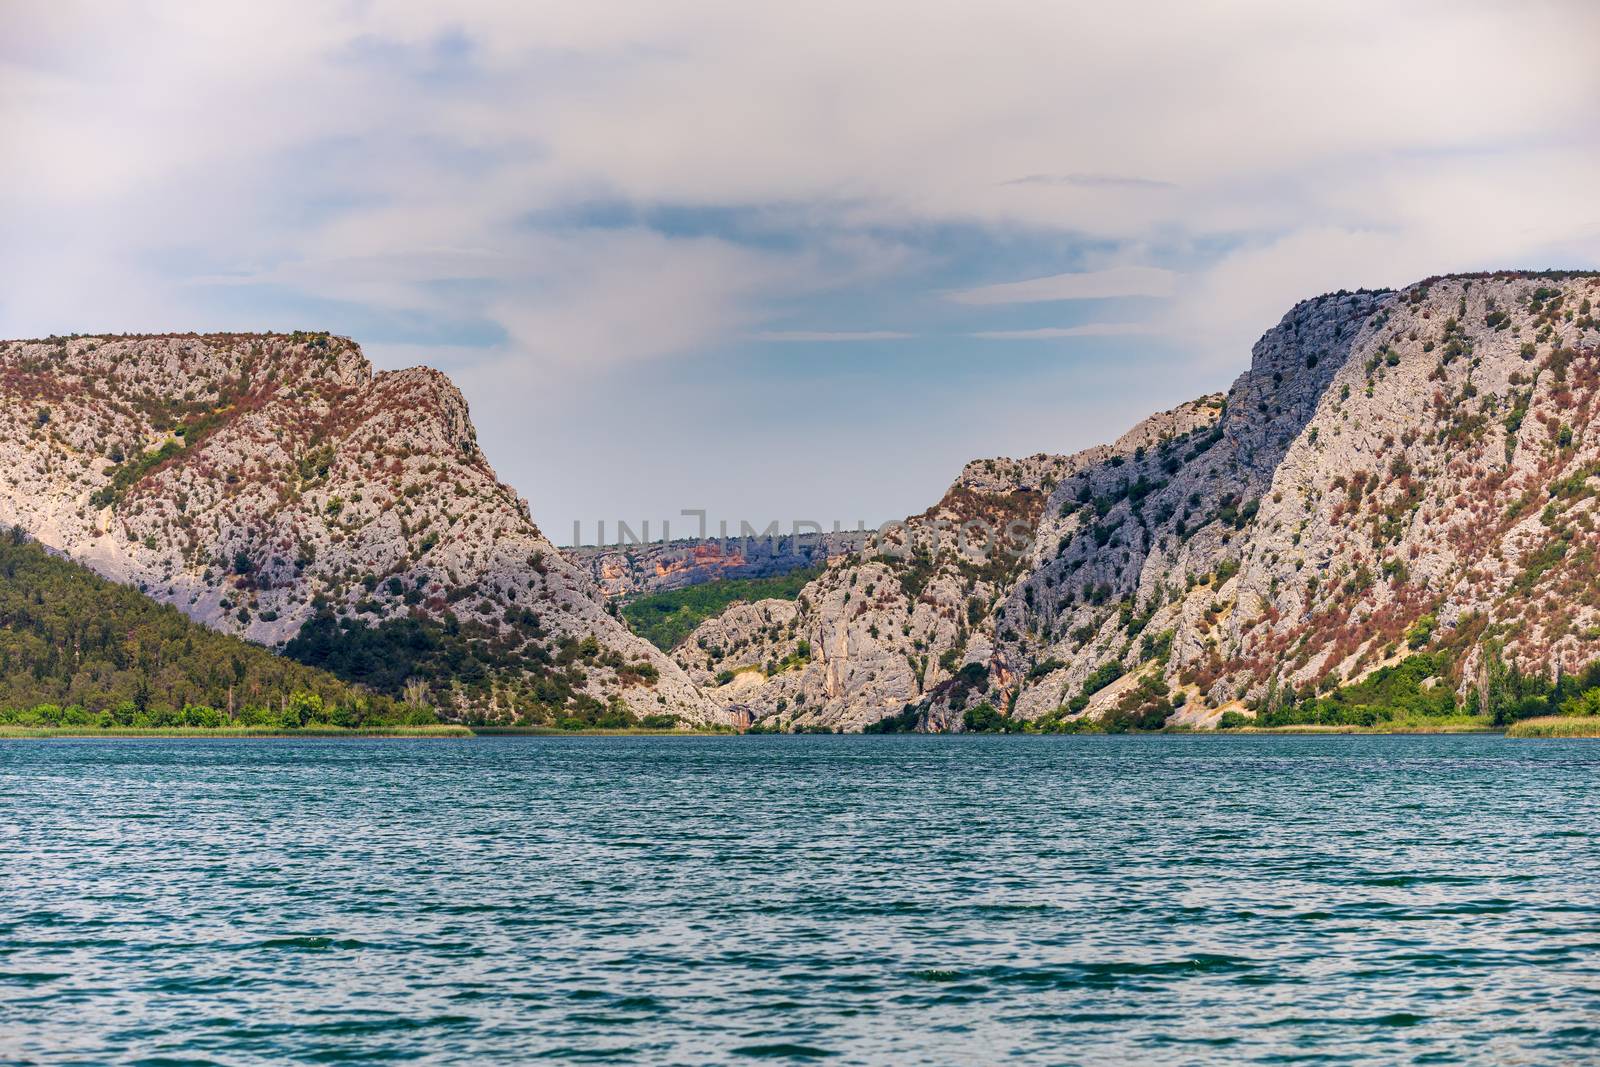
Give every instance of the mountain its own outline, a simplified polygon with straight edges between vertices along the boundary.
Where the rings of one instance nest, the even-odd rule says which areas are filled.
[[[963,727],[997,720],[1057,727],[1127,716],[1139,724],[1216,725],[1224,714],[1274,716],[1366,680],[1404,676],[1448,706],[1488,711],[1517,688],[1510,680],[1568,676],[1600,657],[1600,601],[1595,500],[1600,491],[1600,434],[1590,428],[1600,382],[1600,278],[1592,274],[1509,272],[1430,279],[1404,290],[1332,293],[1297,305],[1254,346],[1250,367],[1228,391],[1150,418],[1115,443],[1075,454],[970,463],[940,502],[821,575],[794,600],[737,605],[701,625],[674,653],[688,674],[738,715],[778,728]],[[1010,536],[1005,552],[954,542],[949,529],[976,520]]]
[[[498,480],[477,444],[464,399],[443,374],[424,368],[375,373],[354,342],[325,334],[72,337],[0,343],[0,523],[18,525],[45,545],[113,580],[129,584],[214,629],[264,644],[395,696],[405,692],[459,717],[526,722],[655,715],[707,724],[724,718],[675,663],[609,615],[592,580],[562,556],[531,521],[526,503]]]
[[[0,342],[0,522],[215,629],[259,643],[391,697],[431,703],[454,717],[527,722],[663,719],[795,729],[1048,727],[1101,723],[1193,726],[1366,708],[1365,700],[1497,713],[1542,685],[1554,692],[1600,658],[1600,581],[1594,569],[1600,440],[1589,428],[1600,385],[1599,275],[1505,273],[1434,278],[1403,290],[1332,293],[1297,305],[1255,345],[1250,366],[1229,390],[1150,417],[1113,443],[1074,454],[974,461],[931,508],[829,562],[796,598],[737,603],[704,621],[667,657],[609,613],[598,579],[618,593],[752,567],[787,567],[789,558],[676,557],[556,551],[479,451],[462,396],[441,374],[423,368],[376,374],[352,342],[324,334],[89,337]]]
[[[46,551],[16,528],[0,536],[0,716],[14,718],[42,705],[79,708],[94,721],[127,725],[222,725],[228,716],[259,725],[280,725],[286,709],[323,712],[349,726],[434,719],[383,697],[364,693],[326,673],[289,660],[243,640],[209,630],[175,610]]]
[[[843,531],[814,534],[688,539],[630,544],[564,547],[561,551],[570,562],[586,571],[607,598],[624,598],[682,589],[708,582],[779,577],[857,551],[866,539],[866,531]]]

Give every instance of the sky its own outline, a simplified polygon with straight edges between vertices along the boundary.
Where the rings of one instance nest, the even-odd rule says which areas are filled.
[[[1600,267],[1600,5],[1586,3],[972,2],[873,0],[771,4],[742,0],[179,3],[4,0],[0,23],[0,334],[324,329],[355,338],[378,367],[438,366],[464,390],[488,457],[557,544],[594,540],[598,520],[694,533],[684,510],[706,510],[712,522],[875,524],[925,509],[970,458],[1077,450],[1115,437],[1148,413],[1227,386],[1248,364],[1252,343],[1298,300],[1341,288],[1397,287],[1439,272],[1501,268]]]

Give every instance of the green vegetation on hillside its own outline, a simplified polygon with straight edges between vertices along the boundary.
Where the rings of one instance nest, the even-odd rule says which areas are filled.
[[[114,464],[109,470],[111,482],[90,496],[90,504],[97,508],[117,506],[134,486],[189,448],[194,448],[224,423],[237,398],[246,388],[246,382],[242,380],[226,387],[218,404],[212,408],[199,405],[157,405],[149,414],[158,426],[172,431],[175,436],[169,437],[158,447],[133,456],[125,456],[120,447],[115,447],[109,457]]]
[[[678,589],[643,595],[624,603],[621,613],[634,631],[664,651],[669,651],[683,641],[701,622],[719,613],[733,603],[770,599],[796,600],[805,585],[822,573],[821,566],[793,571],[784,575],[768,578],[718,580]]]
[[[1446,653],[1414,654],[1394,666],[1381,668],[1362,681],[1337,688],[1322,696],[1298,694],[1291,688],[1284,690],[1273,706],[1259,711],[1255,725],[1267,727],[1306,725],[1373,727],[1390,720],[1441,718],[1457,715],[1459,708],[1449,680],[1450,658]]]
[[[1287,689],[1261,710],[1256,725],[1271,727],[1302,725],[1345,726],[1378,726],[1398,722],[1418,722],[1463,717],[1482,720],[1485,725],[1506,727],[1523,720],[1550,717],[1586,717],[1600,715],[1600,660],[1575,673],[1563,674],[1553,682],[1544,676],[1524,674],[1514,665],[1505,662],[1497,642],[1489,641],[1482,646],[1483,675],[1480,684],[1469,687],[1464,701],[1455,695],[1456,677],[1452,650],[1415,654],[1393,666],[1380,669],[1359,683],[1341,686],[1320,697]]]
[[[1502,662],[1493,643],[1485,647],[1487,709],[1477,689],[1471,690],[1465,703],[1457,700],[1453,679],[1453,650],[1412,654],[1397,664],[1379,669],[1363,680],[1318,694],[1312,689],[1272,688],[1256,706],[1254,719],[1233,710],[1222,715],[1221,729],[1350,728],[1369,730],[1490,728],[1538,716],[1600,716],[1600,662],[1555,683],[1523,674]],[[1118,732],[1161,729],[1176,706],[1164,682],[1151,676],[1122,696],[1116,705],[1095,720],[1068,718],[1087,704],[1081,697],[1048,716],[1029,722],[1015,720],[985,704],[966,712],[966,729],[990,732]],[[1095,689],[1117,674],[1108,667],[1096,672]],[[1428,634],[1419,631],[1417,644],[1425,642]]]
[[[113,468],[111,482],[90,496],[90,503],[97,508],[111,506],[117,503],[131,488],[155,469],[181,452],[184,446],[175,439],[168,439],[159,447],[122,462]]]
[[[0,725],[0,739],[72,738],[77,737],[120,738],[252,738],[275,737],[318,738],[470,738],[476,735],[471,728],[458,724],[431,723],[419,725],[400,724],[385,726],[343,727],[327,723],[313,723],[303,727],[222,725],[214,727],[179,726],[145,727],[82,725],[32,726]]]
[[[434,713],[356,689],[326,673],[281,658],[256,645],[212,631],[131,588],[108,581],[77,564],[52,556],[17,528],[0,537],[0,725],[31,728],[233,728],[299,729],[311,726],[358,728],[437,722]]]
[[[1123,675],[1121,663],[1113,661],[1099,667],[1086,681],[1082,694],[1048,714],[1031,720],[1016,718],[985,703],[967,710],[963,716],[964,729],[973,732],[1036,733],[1120,733],[1161,730],[1167,719],[1182,702],[1181,696],[1176,706],[1168,683],[1158,674],[1147,675],[1128,688],[1111,707],[1096,718],[1073,718],[1088,704],[1088,695],[1101,690]]]
[[[647,662],[630,663],[591,636],[580,639],[548,635],[535,612],[508,608],[503,629],[448,615],[441,621],[417,618],[387,620],[375,626],[324,612],[308,621],[284,649],[285,655],[394,698],[424,699],[451,709],[470,723],[558,727],[568,729],[649,727],[667,729],[676,725],[675,717],[665,714],[637,717],[618,699],[607,705],[582,690],[592,669],[610,669],[622,685],[654,685],[658,668]]]

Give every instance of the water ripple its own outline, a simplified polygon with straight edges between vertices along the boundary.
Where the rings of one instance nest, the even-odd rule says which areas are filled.
[[[1600,860],[1591,835],[1600,813],[1600,746],[1579,741],[1521,744],[1490,737],[728,738],[0,742],[0,1062],[260,1063],[425,1062],[1187,1064],[1201,1062],[1328,1064],[1571,1062],[1591,1059],[1600,1035]]]

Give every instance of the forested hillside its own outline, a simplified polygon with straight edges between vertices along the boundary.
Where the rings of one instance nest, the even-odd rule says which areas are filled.
[[[303,725],[318,722],[354,727],[435,721],[434,713],[369,693],[241,639],[217,633],[130,588],[113,583],[72,562],[51,555],[15,528],[0,536],[0,718],[12,723],[140,726]]]

